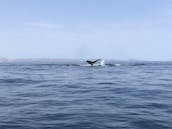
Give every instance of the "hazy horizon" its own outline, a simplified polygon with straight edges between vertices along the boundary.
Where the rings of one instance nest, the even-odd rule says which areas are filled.
[[[43,57],[39,58],[41,57],[25,58],[12,58],[0,57],[0,62],[9,62],[13,61],[11,62],[16,61],[27,61],[25,62],[30,61],[51,61],[49,62],[54,61],[52,62],[57,61],[63,61],[61,62],[66,61],[83,61],[85,62],[87,60],[94,60],[99,59],[97,58],[90,58],[92,57],[88,58],[57,58],[55,57],[51,58],[53,57],[48,58],[44,57],[46,58]],[[112,61],[125,62],[172,62],[172,60],[150,60],[134,59],[122,59],[108,58],[98,58],[100,59],[106,62]]]
[[[3,57],[11,59],[22,58],[26,59],[29,58],[63,58],[80,59],[97,58],[121,60],[132,60],[165,61],[172,61],[172,50],[171,52],[172,44],[171,45],[172,37],[172,0],[157,0],[156,2],[152,0],[143,0],[145,1],[131,0],[118,1],[110,0],[89,0],[85,1],[73,0],[72,1],[66,0],[60,1],[52,0],[48,1],[44,0],[31,0],[27,1],[17,0],[10,1],[10,0],[3,1],[0,1],[0,14],[1,18],[0,23],[0,57]]]

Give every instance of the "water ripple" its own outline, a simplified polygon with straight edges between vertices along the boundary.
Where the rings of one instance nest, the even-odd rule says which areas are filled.
[[[172,72],[172,68],[170,63],[152,62],[134,63],[120,63],[119,68],[112,64],[102,67],[88,67],[73,63],[66,64],[50,63],[36,63],[32,62],[22,63],[16,62],[12,63],[0,64],[0,129],[172,129],[171,120],[172,122],[172,82],[171,78]]]

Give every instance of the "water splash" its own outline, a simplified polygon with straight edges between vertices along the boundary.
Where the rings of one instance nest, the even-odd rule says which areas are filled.
[[[115,64],[115,66],[121,66],[121,64]]]
[[[105,66],[105,62],[106,61],[102,60],[101,59],[100,66]]]

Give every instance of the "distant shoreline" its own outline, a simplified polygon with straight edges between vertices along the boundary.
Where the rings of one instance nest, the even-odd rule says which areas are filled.
[[[10,58],[0,57],[0,62],[5,62],[20,61],[27,61],[25,62],[30,61],[84,61],[90,59],[98,59],[96,58]],[[168,60],[144,60],[130,59],[126,60],[118,59],[110,59],[102,58],[106,61],[110,61],[121,62],[172,62],[172,61]]]

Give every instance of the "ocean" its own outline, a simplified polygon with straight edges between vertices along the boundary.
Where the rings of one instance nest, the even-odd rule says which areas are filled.
[[[133,61],[112,61],[109,63],[105,62],[105,66],[89,67],[82,61],[75,62],[75,61],[62,62],[56,61],[13,61],[9,62],[4,62],[0,63],[0,129],[172,129],[172,62],[153,62],[145,61],[141,62]]]

